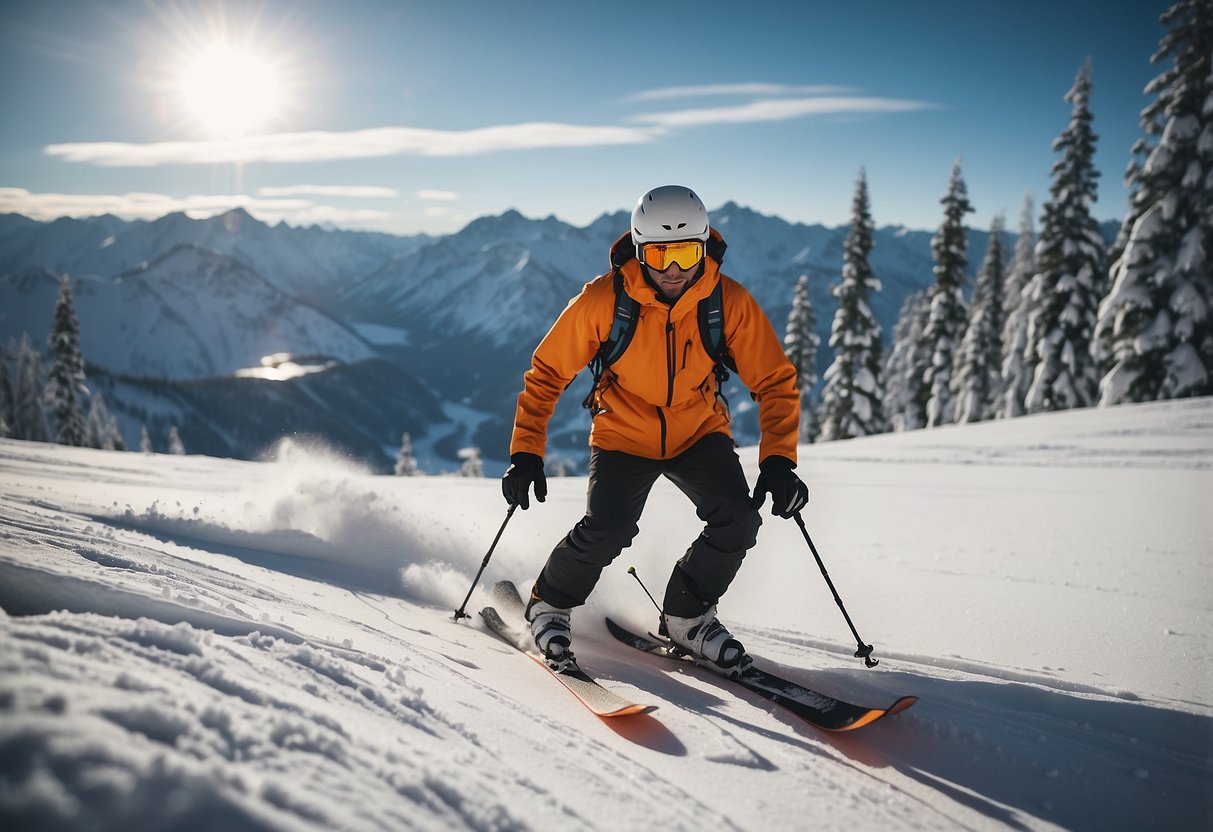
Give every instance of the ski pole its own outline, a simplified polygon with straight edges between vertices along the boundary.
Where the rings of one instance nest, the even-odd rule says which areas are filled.
[[[857,642],[858,649],[854,655],[859,658],[863,658],[867,667],[871,668],[879,665],[879,660],[871,658],[873,646],[863,642],[858,633],[810,537],[800,512],[796,511],[793,516],[803,535],[840,610]]]
[[[510,519],[513,515],[517,507],[517,502],[510,505],[506,515],[488,551],[485,556],[462,604],[454,613],[454,620],[458,621],[463,618],[471,617],[465,612],[466,605],[470,599],[473,592],[490,560],[493,553]]]

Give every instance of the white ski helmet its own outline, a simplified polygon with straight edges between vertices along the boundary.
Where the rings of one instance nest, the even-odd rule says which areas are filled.
[[[663,242],[696,239],[706,243],[709,236],[709,220],[705,206],[695,192],[684,186],[666,185],[652,189],[640,197],[631,215],[631,238],[639,253],[639,247],[646,243]]]

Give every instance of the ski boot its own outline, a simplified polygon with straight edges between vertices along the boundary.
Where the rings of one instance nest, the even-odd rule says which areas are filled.
[[[548,667],[555,672],[560,672],[570,667],[575,667],[575,660],[571,648],[571,625],[570,620],[571,610],[557,608],[543,601],[533,593],[525,613],[525,618],[529,622],[532,635]]]
[[[716,617],[716,609],[714,605],[700,616],[686,618],[663,614],[659,633],[670,640],[672,654],[691,656],[699,664],[727,677],[733,678],[741,674],[753,662],[744,647]]]

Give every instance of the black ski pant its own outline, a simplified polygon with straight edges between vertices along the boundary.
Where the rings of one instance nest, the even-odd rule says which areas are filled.
[[[751,508],[748,486],[730,436],[713,432],[680,455],[666,460],[655,460],[615,451],[592,449],[588,474],[587,510],[584,516],[553,550],[536,583],[535,593],[545,602],[559,608],[571,608],[585,603],[604,569],[631,543],[639,531],[638,522],[654,481],[662,474],[689,497],[706,526],[674,566],[664,597],[663,612],[680,617],[700,616],[718,601],[733,580],[748,549],[754,545],[761,522],[759,512]]]

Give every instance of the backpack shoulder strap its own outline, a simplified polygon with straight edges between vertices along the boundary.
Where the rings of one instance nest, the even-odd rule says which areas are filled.
[[[589,392],[582,405],[595,414],[600,411],[597,398],[604,373],[627,349],[634,334],[639,313],[639,303],[624,290],[622,270],[617,266],[613,269],[613,281],[615,298],[612,323],[607,339],[602,342],[594,357],[588,365],[592,375],[592,384]]]
[[[712,292],[698,304],[698,315],[700,334],[705,349],[719,369],[721,365],[736,373],[736,366],[732,356],[728,351],[724,336],[723,300],[722,281],[718,281]]]
[[[622,270],[615,268],[613,278],[615,297],[615,303],[612,326],[607,339],[600,348],[598,355],[602,360],[604,368],[613,364],[628,347],[635,331],[639,310],[639,303],[626,293],[623,284]]]

